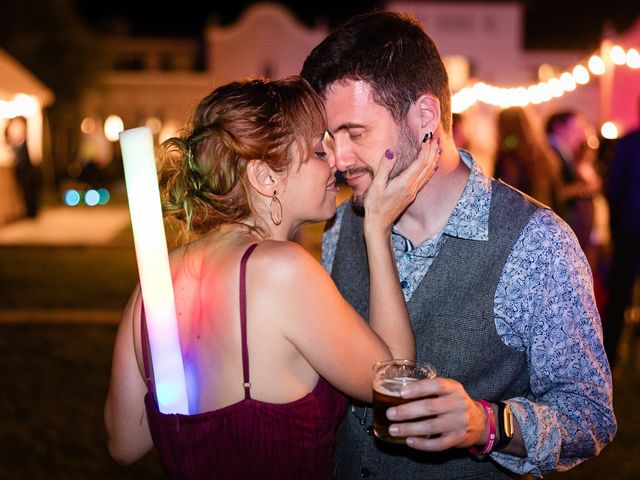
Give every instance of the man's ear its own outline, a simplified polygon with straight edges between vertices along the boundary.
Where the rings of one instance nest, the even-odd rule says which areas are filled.
[[[422,94],[414,103],[414,108],[410,109],[409,114],[413,116],[413,120],[421,135],[428,132],[432,132],[435,133],[439,125],[440,125],[441,115],[440,103],[437,97],[431,94]]]
[[[278,176],[265,162],[261,160],[253,159],[248,162],[247,167],[247,178],[252,187],[261,194],[265,196],[271,197],[276,189],[276,185]]]

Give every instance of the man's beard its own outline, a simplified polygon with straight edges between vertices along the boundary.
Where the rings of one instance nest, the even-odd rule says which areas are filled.
[[[397,156],[394,167],[390,173],[389,179],[393,179],[409,167],[417,158],[421,148],[421,145],[418,139],[416,139],[406,123],[407,122],[403,122],[400,127]]]
[[[400,126],[399,136],[397,148],[395,153],[396,157],[395,163],[393,168],[389,175],[389,179],[395,178],[407,168],[418,156],[421,146],[419,141],[414,136],[406,123],[405,121]],[[364,199],[366,195],[366,191],[360,195],[352,196],[352,205],[359,208],[364,208]],[[370,171],[370,175],[373,179],[373,171]]]

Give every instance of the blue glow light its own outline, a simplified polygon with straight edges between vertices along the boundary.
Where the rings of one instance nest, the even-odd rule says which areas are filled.
[[[110,194],[108,190],[104,188],[100,188],[99,190],[98,188],[99,200],[99,205],[103,205],[107,204],[110,200]]]
[[[157,400],[159,405],[165,405],[175,412],[175,405],[180,401],[179,397],[180,385],[177,385],[175,381],[172,382],[170,378],[166,381],[157,381],[155,387],[156,385],[156,390]]]
[[[80,194],[77,190],[73,189],[70,189],[65,192],[64,197],[64,201],[67,206],[77,206],[79,203],[81,198]]]
[[[97,191],[93,189],[89,189],[85,194],[85,199],[84,197],[85,203],[89,206],[96,206],[98,203],[100,199],[100,195],[99,195],[98,191]]]

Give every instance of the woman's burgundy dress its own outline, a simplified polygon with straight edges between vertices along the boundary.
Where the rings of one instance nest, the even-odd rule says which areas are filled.
[[[148,391],[145,402],[150,431],[162,465],[172,479],[329,479],[333,478],[332,457],[336,425],[346,406],[346,399],[321,377],[313,391],[302,398],[286,404],[273,404],[251,399],[246,327],[246,294],[245,281],[247,260],[257,244],[252,244],[244,254],[240,266],[240,300],[242,347],[245,398],[237,403],[212,411],[191,415],[160,413],[157,407],[152,381],[148,380]],[[146,351],[148,347],[143,341],[146,376],[150,378]]]

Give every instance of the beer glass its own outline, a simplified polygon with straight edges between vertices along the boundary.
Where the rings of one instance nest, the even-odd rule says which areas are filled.
[[[405,437],[394,437],[389,434],[388,427],[392,422],[386,417],[386,410],[390,407],[409,402],[416,399],[404,399],[400,398],[400,392],[404,386],[419,379],[432,378],[436,376],[436,369],[430,364],[407,359],[394,359],[377,362],[373,367],[374,374],[372,383],[373,393],[373,400],[374,434],[382,440],[396,444],[405,444]]]

